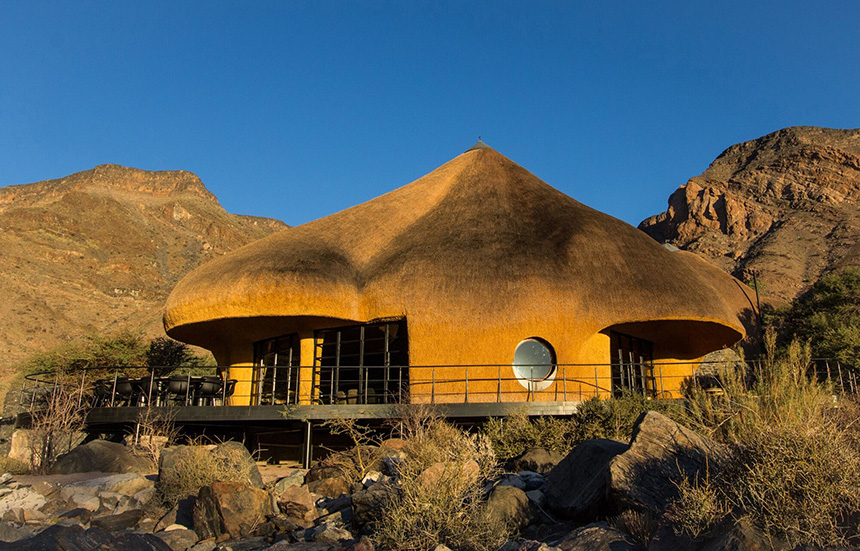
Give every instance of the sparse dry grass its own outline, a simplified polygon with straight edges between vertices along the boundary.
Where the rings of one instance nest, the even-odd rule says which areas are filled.
[[[826,546],[854,544],[858,541],[857,519],[860,515],[860,443],[858,428],[860,413],[852,399],[834,397],[826,387],[809,375],[809,348],[794,341],[782,355],[776,356],[773,333],[767,336],[768,357],[756,364],[749,375],[729,368],[723,374],[723,395],[714,396],[692,389],[688,395],[691,424],[732,445],[731,459],[712,482],[683,481],[679,487],[680,497],[673,510],[676,523],[686,533],[695,536],[708,530],[724,512],[734,518],[748,517],[770,537],[783,539],[792,545],[807,544]]]
[[[482,484],[496,473],[496,458],[489,440],[484,435],[471,435],[447,423],[431,417],[419,422],[409,424],[406,458],[400,463],[398,480],[399,490],[383,507],[380,515],[385,521],[377,525],[374,539],[378,547],[385,549],[427,551],[442,543],[457,551],[489,551],[497,549],[509,534],[509,528],[500,521],[487,515]],[[435,465],[443,465],[432,479],[422,475],[426,469]]]
[[[249,480],[251,465],[247,464],[238,464],[228,458],[219,456],[214,453],[211,446],[198,445],[184,446],[176,457],[172,468],[167,470],[159,469],[159,479],[156,486],[163,503],[169,507],[174,505],[180,500],[190,495],[196,495],[201,487],[210,485],[214,482],[245,482]]]

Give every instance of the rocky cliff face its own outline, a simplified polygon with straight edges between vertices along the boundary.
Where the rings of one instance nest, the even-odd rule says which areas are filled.
[[[791,300],[817,280],[821,274],[841,267],[860,263],[860,129],[842,130],[811,127],[792,127],[728,148],[701,174],[680,187],[670,196],[667,211],[644,220],[638,227],[658,240],[699,254],[713,261],[742,280],[750,281],[753,271],[757,272],[762,300],[778,303]]]
[[[154,335],[163,334],[160,318],[165,298],[179,278],[203,262],[286,227],[281,221],[228,214],[195,174],[183,171],[147,171],[113,165],[104,165],[59,179],[0,188],[0,314],[0,379],[13,371],[15,364],[35,351],[44,350],[83,333],[129,327]]]

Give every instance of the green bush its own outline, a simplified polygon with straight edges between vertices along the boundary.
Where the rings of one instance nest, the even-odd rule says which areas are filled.
[[[145,365],[147,348],[141,334],[129,331],[121,331],[110,335],[92,335],[76,340],[70,341],[50,351],[33,355],[24,363],[24,372],[31,373],[53,371],[63,375],[69,375],[81,369],[106,368],[91,374],[95,377],[105,377],[113,373],[107,368],[120,367],[132,367]]]
[[[489,440],[497,457],[501,460],[506,461],[521,455],[530,448],[541,447],[562,453],[568,451],[575,443],[575,424],[566,419],[561,419],[553,417],[542,417],[530,418],[524,410],[519,410],[506,417],[488,419],[482,427],[482,432]]]
[[[105,378],[113,376],[113,370],[120,367],[127,376],[142,376],[148,374],[148,370],[139,368],[146,366],[164,368],[156,371],[157,376],[166,375],[176,367],[201,367],[209,363],[207,358],[196,356],[187,345],[164,337],[159,337],[147,342],[142,334],[127,330],[123,330],[116,333],[104,335],[96,334],[70,341],[50,351],[35,354],[25,361],[23,368],[24,373],[57,372],[61,379],[69,378],[73,380],[81,376],[75,373],[83,369],[89,369],[88,378]]]
[[[574,414],[566,418],[544,416],[530,417],[522,409],[506,417],[488,419],[481,430],[489,439],[498,458],[502,460],[508,460],[519,456],[532,447],[540,447],[561,453],[567,453],[578,443],[588,439],[605,438],[628,441],[636,421],[642,413],[651,410],[659,411],[675,419],[684,419],[684,406],[672,401],[648,399],[637,393],[627,392],[611,400],[590,399],[581,403]]]
[[[850,267],[841,272],[828,274],[820,278],[809,291],[794,301],[789,309],[780,316],[786,340],[794,338],[811,343],[813,354],[817,357],[836,358],[851,365],[857,366],[860,361],[860,267]]]

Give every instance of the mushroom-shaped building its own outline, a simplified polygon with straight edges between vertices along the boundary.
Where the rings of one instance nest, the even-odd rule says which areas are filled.
[[[751,318],[752,304],[743,284],[692,254],[668,250],[634,227],[575,201],[481,142],[476,146],[414,182],[355,207],[276,233],[199,267],[179,282],[167,301],[164,323],[170,337],[209,349],[237,382],[233,404],[370,402],[394,397],[419,402],[569,400],[632,388],[657,394],[675,391],[690,365],[679,367],[671,361],[696,359],[736,342],[745,336],[744,321]],[[653,363],[661,364],[659,379]]]

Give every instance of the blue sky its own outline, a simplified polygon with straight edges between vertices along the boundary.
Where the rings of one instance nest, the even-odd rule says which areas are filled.
[[[324,216],[404,185],[466,150],[481,134],[485,142],[557,188],[591,206],[634,224],[665,209],[667,197],[675,188],[702,171],[726,147],[790,125],[860,128],[860,1],[691,2],[405,2],[193,1],[167,2],[51,2],[0,0],[0,187],[59,177],[107,162],[153,170],[182,169],[197,173],[229,212],[274,217],[294,225]]]

